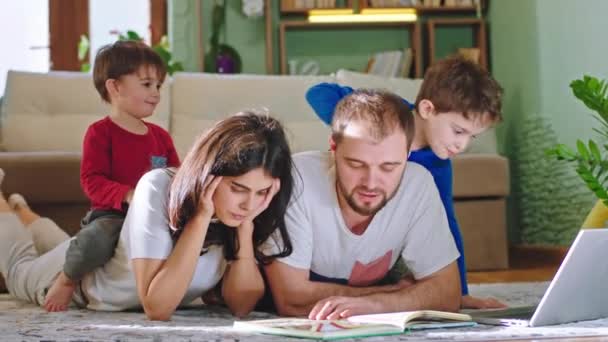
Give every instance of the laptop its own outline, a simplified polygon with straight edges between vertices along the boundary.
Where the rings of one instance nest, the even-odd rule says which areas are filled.
[[[512,308],[495,310],[466,310],[476,322],[483,324],[517,326],[529,326],[533,327],[551,325],[603,318],[608,317],[608,296],[607,292],[608,276],[608,229],[581,229],[545,293],[537,306]]]

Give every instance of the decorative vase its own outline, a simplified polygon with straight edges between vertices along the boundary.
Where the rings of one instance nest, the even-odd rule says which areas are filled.
[[[583,223],[581,228],[604,228],[608,227],[606,223],[607,223],[608,219],[608,207],[601,201],[603,200],[598,200],[585,219]]]

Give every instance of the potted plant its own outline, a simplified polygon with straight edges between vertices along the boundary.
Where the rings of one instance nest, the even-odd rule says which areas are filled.
[[[178,61],[173,61],[173,56],[170,50],[169,43],[166,35],[161,38],[159,43],[152,46],[152,49],[156,51],[163,61],[167,69],[168,74],[171,75],[175,72],[184,70],[182,63]],[[87,53],[90,47],[90,43],[86,35],[81,35],[78,47],[78,58],[81,63],[81,71],[88,72],[91,66],[85,59],[87,57]],[[139,34],[131,30],[129,30],[124,34],[118,31],[113,31],[112,33],[117,35],[120,41],[130,40],[137,41],[143,41],[143,38]]]
[[[242,64],[240,55],[233,47],[225,43],[220,43],[220,32],[225,29],[226,8],[226,4],[224,0],[216,0],[213,6],[211,24],[211,35],[209,43],[209,49],[205,56],[204,60],[205,62],[204,71],[214,73],[226,73],[230,74],[235,73],[240,73]]]
[[[604,141],[598,143],[591,139],[586,143],[578,138],[576,145],[576,151],[563,144],[559,144],[545,152],[549,156],[574,164],[576,168],[576,172],[598,199],[595,205],[583,223],[582,228],[590,228],[605,227],[608,219],[608,158],[604,157],[608,149],[608,106],[608,83],[591,76],[584,76],[583,79],[578,79],[571,82],[570,87],[575,96],[594,112],[594,118],[600,122],[600,128],[593,128]]]

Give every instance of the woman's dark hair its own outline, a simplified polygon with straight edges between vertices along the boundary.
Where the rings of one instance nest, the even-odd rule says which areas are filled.
[[[291,153],[282,125],[275,119],[265,114],[247,111],[235,114],[217,123],[207,132],[198,138],[177,171],[171,185],[169,197],[169,217],[174,243],[176,242],[187,222],[195,215],[198,203],[203,192],[203,186],[208,175],[225,176],[239,176],[261,167],[272,177],[280,179],[280,188],[266,209],[254,219],[253,246],[256,259],[265,264],[276,258],[291,255],[292,245],[287,232],[284,217],[292,192],[293,183]],[[226,260],[235,260],[239,247],[235,229],[227,227],[220,223],[214,223],[209,226],[204,246],[219,244],[223,245]],[[280,232],[282,250],[278,254],[264,255],[261,247],[269,237],[278,238],[274,231]]]

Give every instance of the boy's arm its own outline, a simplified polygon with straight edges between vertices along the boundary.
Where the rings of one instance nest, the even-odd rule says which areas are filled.
[[[109,135],[106,131],[90,126],[84,138],[82,160],[80,174],[81,185],[85,193],[92,202],[103,204],[118,210],[122,210],[122,203],[125,202],[127,194],[131,190],[129,186],[110,180],[111,166],[111,154],[112,154]]]
[[[313,109],[318,117],[325,123],[329,125],[332,120],[334,111],[336,106],[341,99],[347,95],[353,92],[353,88],[346,86],[341,86],[335,83],[321,83],[311,87],[307,92],[305,96],[308,103]]]
[[[305,96],[307,101],[321,120],[328,125],[330,125],[333,118],[334,111],[339,101],[344,97],[350,94],[355,90],[348,86],[342,86],[336,83],[321,83],[309,88]],[[408,105],[411,110],[415,110],[415,105],[403,99],[404,103]]]
[[[330,283],[311,281],[309,279],[309,270],[293,267],[285,263],[279,261],[275,261],[264,267],[265,273],[267,277],[278,313],[283,316],[303,316],[308,315],[314,305],[323,299],[333,296],[343,296],[356,297],[385,292],[396,291],[399,287],[396,285],[376,286],[366,287],[355,287]]]
[[[450,230],[457,248],[460,255],[457,261],[460,278],[460,282],[462,295],[468,295],[468,285],[466,275],[466,268],[463,242],[462,237],[455,214],[453,202],[452,181],[452,166],[451,161],[448,161],[445,167],[436,169],[432,173],[435,183],[439,192],[440,197],[446,212],[447,217]]]

